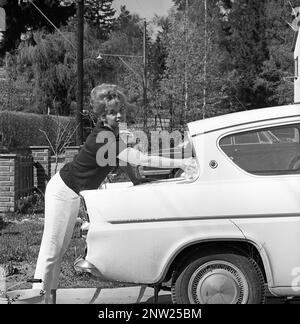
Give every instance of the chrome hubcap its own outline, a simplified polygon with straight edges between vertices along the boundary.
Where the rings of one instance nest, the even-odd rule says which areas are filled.
[[[188,288],[188,296],[191,303],[208,304],[243,304],[247,302],[249,294],[247,281],[243,273],[239,269],[229,262],[218,260],[220,261],[213,261],[205,263],[195,270],[189,281]]]

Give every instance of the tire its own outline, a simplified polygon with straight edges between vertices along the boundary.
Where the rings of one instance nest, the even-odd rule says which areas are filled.
[[[238,254],[220,253],[221,254],[199,255],[189,258],[183,265],[176,268],[173,273],[171,286],[172,300],[174,304],[257,304],[264,303],[265,297],[264,278],[258,266],[254,260]]]

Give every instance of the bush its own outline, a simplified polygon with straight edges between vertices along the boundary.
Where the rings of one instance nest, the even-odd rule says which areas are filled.
[[[19,214],[31,214],[42,213],[44,210],[44,198],[41,192],[32,192],[32,193],[27,195],[28,196],[21,197],[17,200],[16,205],[16,213]]]
[[[73,123],[75,129],[75,119],[71,117],[67,117],[48,115],[41,115],[28,113],[5,111],[0,111],[0,139],[2,136],[2,142],[1,144],[11,151],[19,147],[38,146],[48,146],[48,143],[44,134],[39,130],[42,130],[46,132],[52,142],[55,142],[57,136],[58,118],[61,123],[66,124],[70,122]],[[75,140],[75,135],[72,141],[73,143]]]

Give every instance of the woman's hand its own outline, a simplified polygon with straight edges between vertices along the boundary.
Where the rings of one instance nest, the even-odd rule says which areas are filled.
[[[181,167],[185,174],[186,175],[184,175],[186,179],[191,179],[195,177],[198,171],[198,167],[197,162],[195,158],[189,158],[187,159],[183,159],[183,163],[182,167]]]

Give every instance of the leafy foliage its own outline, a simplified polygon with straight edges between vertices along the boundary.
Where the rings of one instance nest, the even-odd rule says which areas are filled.
[[[263,63],[268,57],[267,43],[265,38],[266,28],[265,5],[266,1],[256,0],[240,0],[232,3],[230,11],[228,15],[228,21],[227,28],[223,30],[221,35],[223,39],[222,47],[228,54],[231,59],[227,67],[231,70],[235,70],[237,74],[238,87],[236,89],[236,95],[240,102],[248,109],[261,107],[265,106],[264,96],[255,91],[254,86],[256,76],[262,71]]]
[[[75,48],[70,44],[74,43],[72,35],[66,31],[65,38],[58,37],[57,33],[50,34],[42,32],[39,32],[34,34],[38,44],[34,46],[20,44],[18,53],[16,57],[16,67],[20,73],[27,77],[28,81],[32,82],[34,89],[35,103],[33,112],[44,113],[52,112],[62,115],[70,115],[69,109],[71,102],[75,99],[76,81],[76,71]]]
[[[41,129],[47,132],[49,138],[54,142],[55,142],[58,133],[57,129],[58,125],[56,116],[38,115],[28,113],[16,112],[2,111],[0,114],[0,132],[3,136],[3,145],[9,150],[13,150],[20,147],[26,147],[36,145],[36,146],[49,144],[43,134],[38,130]],[[69,125],[70,122],[70,118],[64,117],[59,117],[61,124]],[[72,119],[71,122],[75,124],[75,120]]]
[[[293,103],[293,61],[292,44],[294,34],[286,22],[291,20],[291,5],[284,0],[238,0],[206,1],[207,12],[204,7],[205,1],[185,0],[174,0],[174,6],[167,17],[156,17],[153,22],[160,30],[154,36],[148,22],[146,39],[147,45],[147,112],[150,117],[170,118],[172,129],[183,129],[187,121],[209,117],[234,111]],[[77,79],[76,48],[76,17],[71,17],[65,26],[60,28],[61,33],[41,30],[33,32],[35,43],[22,42],[15,55],[11,55],[8,60],[9,78],[2,92],[0,105],[5,109],[64,115],[73,115],[76,108],[76,83]],[[88,107],[90,90],[99,83],[106,82],[117,83],[125,89],[132,103],[140,109],[135,115],[136,122],[144,118],[143,97],[143,21],[138,15],[130,13],[125,6],[121,7],[120,15],[114,18],[110,0],[96,1],[86,0],[86,10],[84,68],[84,105]],[[102,53],[102,59],[95,58]],[[295,0],[292,5],[300,5]]]
[[[33,192],[25,196],[19,198],[16,202],[16,207],[15,209],[16,213],[21,214],[31,214],[42,213],[44,210],[44,197],[42,193],[40,192]]]
[[[266,2],[265,8],[266,12],[266,38],[268,42],[267,46],[269,54],[268,58],[263,63],[262,71],[257,76],[254,85],[255,92],[265,97],[265,106],[273,106],[293,103],[294,93],[293,76],[294,70],[293,54],[292,50],[293,38],[295,36],[286,22],[291,18],[290,13],[291,7],[285,0],[272,0]]]
[[[106,81],[120,84],[126,90],[130,100],[139,107],[142,107],[143,83],[143,61],[142,57],[143,53],[143,22],[138,15],[132,14],[127,10],[125,6],[121,6],[121,12],[115,21],[108,40],[102,43],[98,51],[103,54],[103,59],[100,61],[107,66],[110,71],[106,77]],[[142,118],[143,110],[139,109],[136,118],[138,119]],[[112,54],[117,56],[105,56],[105,54]]]
[[[4,56],[5,52],[13,50],[20,42],[20,37],[21,33],[25,32],[27,27],[31,27],[33,30],[44,29],[53,32],[54,28],[31,3],[17,0],[9,0],[4,7],[7,18],[7,28],[5,41],[0,50],[0,56]],[[39,9],[58,27],[66,23],[69,17],[75,14],[76,10],[75,4],[68,7],[60,7],[60,0],[39,0],[37,3]]]
[[[114,17],[115,13],[115,9],[111,7],[113,0],[85,0],[85,17],[88,22],[94,26],[99,28],[98,33],[99,37],[103,39],[107,38],[108,35],[111,29],[115,19]]]
[[[221,65],[225,58],[224,53],[220,50],[218,34],[218,30],[220,22],[219,9],[213,2],[208,2],[207,15],[205,20],[205,10],[203,2],[191,2],[185,10],[174,11],[169,18],[169,30],[166,35],[165,42],[168,55],[166,61],[166,69],[163,80],[161,81],[162,103],[170,112],[172,128],[183,128],[186,122],[193,120],[211,116],[222,113],[222,103],[228,97],[224,92],[225,86],[227,82],[227,73],[221,70]],[[225,106],[229,111],[229,105],[227,101]]]
[[[73,115],[76,104],[77,78],[77,56],[76,51],[77,45],[76,34],[77,28],[75,19],[71,18],[66,26],[61,28],[60,32],[56,31],[52,33],[41,30],[34,33],[35,45],[23,41],[19,46],[17,53],[13,56],[12,62],[8,62],[11,72],[16,76],[13,80],[14,88],[17,89],[17,84],[24,80],[29,84],[35,100],[21,109],[25,111],[44,114]],[[99,39],[99,29],[103,26],[96,26],[85,23],[85,27],[84,80],[85,105],[88,106],[88,96],[91,88],[100,82],[104,82],[111,69],[106,63],[96,60],[102,39]],[[106,32],[111,27],[107,26]]]

